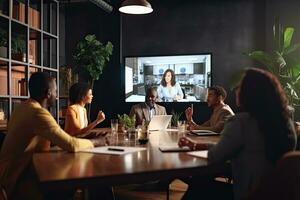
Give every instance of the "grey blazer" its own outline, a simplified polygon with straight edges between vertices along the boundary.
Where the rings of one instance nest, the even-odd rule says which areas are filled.
[[[149,110],[146,104],[147,103],[141,103],[139,104],[133,105],[130,111],[129,116],[137,115],[136,116],[136,125],[141,125],[144,118],[145,121],[150,121],[150,117]],[[161,106],[157,104],[154,104],[155,111],[155,115],[167,115],[165,107]]]
[[[266,158],[265,147],[263,135],[259,129],[257,121],[247,113],[238,113],[227,121],[224,129],[221,133],[221,139],[218,144],[211,147],[208,152],[208,162],[223,162],[227,160],[231,161],[234,184],[234,194],[235,200],[243,199],[247,194],[260,180],[263,174],[273,166]],[[296,143],[296,135],[294,131],[293,135],[289,135],[290,141],[290,150],[295,149]],[[293,125],[290,130],[294,130]]]

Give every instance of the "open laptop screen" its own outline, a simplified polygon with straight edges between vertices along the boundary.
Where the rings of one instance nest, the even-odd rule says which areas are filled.
[[[172,116],[173,115],[154,115],[149,124],[149,131],[160,130],[166,130],[171,120]]]

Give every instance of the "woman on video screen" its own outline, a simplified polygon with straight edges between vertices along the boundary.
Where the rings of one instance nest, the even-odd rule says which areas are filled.
[[[158,95],[161,101],[167,102],[171,102],[176,101],[183,99],[183,93],[181,88],[179,84],[175,80],[175,74],[173,70],[169,69],[167,69],[164,73],[162,78],[161,83],[157,89]]]

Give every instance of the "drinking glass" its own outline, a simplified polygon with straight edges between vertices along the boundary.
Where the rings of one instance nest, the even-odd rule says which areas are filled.
[[[118,143],[118,119],[111,119],[111,143],[115,145]]]
[[[111,128],[112,134],[116,134],[118,131],[118,119],[111,119]]]
[[[178,132],[180,133],[184,133],[186,130],[186,121],[184,120],[180,120],[177,122]]]

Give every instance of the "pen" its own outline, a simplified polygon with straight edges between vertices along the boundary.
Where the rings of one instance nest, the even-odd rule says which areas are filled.
[[[124,149],[118,148],[109,148],[106,150],[113,151],[124,151]]]

